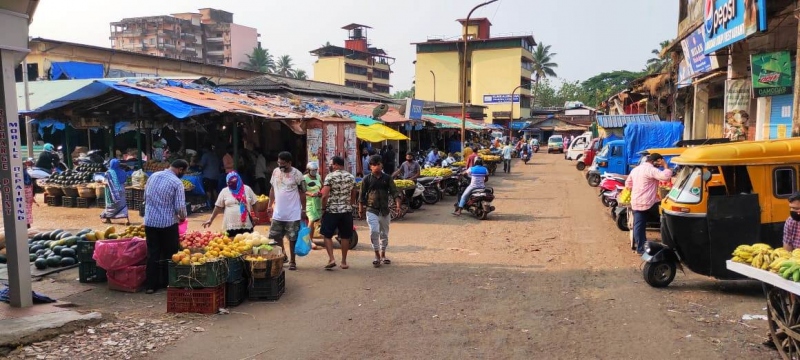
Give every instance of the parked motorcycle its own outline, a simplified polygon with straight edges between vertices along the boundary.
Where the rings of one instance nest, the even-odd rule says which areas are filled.
[[[61,159],[55,169],[45,169],[34,166],[29,167],[26,171],[31,178],[33,185],[34,193],[40,193],[44,192],[44,189],[38,185],[38,180],[48,179],[51,175],[55,174],[60,173],[69,169],[63,161],[63,156],[61,150],[62,149],[59,145],[58,150],[59,159]],[[33,162],[33,159],[30,160]]]
[[[423,186],[423,190],[422,199],[425,203],[431,205],[435,204],[439,201],[442,196],[441,194],[440,185],[443,177],[422,177],[417,179],[417,184]]]
[[[493,188],[487,186],[486,188],[473,190],[463,208],[468,211],[476,217],[481,220],[487,219],[489,213],[495,210],[495,207],[491,205],[495,197],[493,193]],[[460,182],[459,191],[457,199],[454,205],[457,210],[462,194],[470,184],[470,178],[466,176],[462,176]]]
[[[409,202],[409,207],[414,210],[420,209],[424,203],[423,195],[425,191],[425,187],[418,182],[415,189],[412,197]]]

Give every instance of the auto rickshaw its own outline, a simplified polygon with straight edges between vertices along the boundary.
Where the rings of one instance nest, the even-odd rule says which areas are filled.
[[[789,213],[788,197],[797,191],[800,166],[800,138],[766,141],[751,141],[704,146],[688,149],[671,161],[680,166],[674,185],[661,204],[661,243],[649,242],[645,245],[643,275],[646,282],[653,287],[666,287],[673,281],[677,269],[685,267],[696,273],[723,280],[742,279],[741,275],[727,270],[726,263],[734,249],[741,244],[765,243],[776,248],[782,246],[783,224]]]

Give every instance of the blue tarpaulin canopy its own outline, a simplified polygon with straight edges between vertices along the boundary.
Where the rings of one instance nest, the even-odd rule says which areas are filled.
[[[30,112],[41,113],[50,110],[62,107],[74,102],[93,98],[114,90],[128,94],[144,97],[151,101],[156,105],[168,113],[179,119],[183,119],[189,117],[211,112],[215,111],[209,108],[188,103],[169,97],[144,91],[131,87],[120,85],[115,81],[98,80],[72,93],[52,101]]]
[[[674,147],[674,144],[682,139],[683,133],[683,124],[680,122],[641,122],[639,123],[629,123],[625,126],[624,133],[626,151],[628,164],[638,164],[641,156],[639,152],[647,149],[668,148]]]
[[[51,79],[55,80],[62,79],[95,79],[104,77],[104,69],[102,64],[78,62],[51,62]]]

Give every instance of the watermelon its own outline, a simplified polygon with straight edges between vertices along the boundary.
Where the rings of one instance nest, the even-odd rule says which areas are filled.
[[[29,261],[32,262],[33,262],[39,257],[35,254],[30,254],[29,257]]]
[[[68,258],[66,257],[74,258],[76,255],[76,251],[70,248],[62,248],[59,254],[63,258]]]
[[[63,258],[62,258],[59,265],[62,266],[71,266],[76,264],[77,263],[75,259],[70,257],[65,257]]]
[[[62,259],[62,257],[57,255],[53,255],[53,256],[47,258],[46,261],[47,261],[47,265],[51,267],[56,267],[60,266],[60,263]]]
[[[36,259],[34,262],[35,267],[40,270],[47,268],[47,260],[43,258],[39,257],[41,258]]]
[[[51,232],[48,237],[50,239],[56,240],[59,235],[65,231],[62,229],[56,229]]]
[[[52,249],[54,254],[57,255],[61,255],[61,251],[67,247],[59,245],[57,246],[56,246]]]

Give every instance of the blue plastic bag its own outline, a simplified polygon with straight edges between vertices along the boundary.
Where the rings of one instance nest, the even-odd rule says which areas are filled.
[[[295,244],[294,253],[298,256],[304,256],[308,255],[311,251],[311,243],[310,230],[304,222],[301,222],[300,229],[298,233],[298,239]]]

